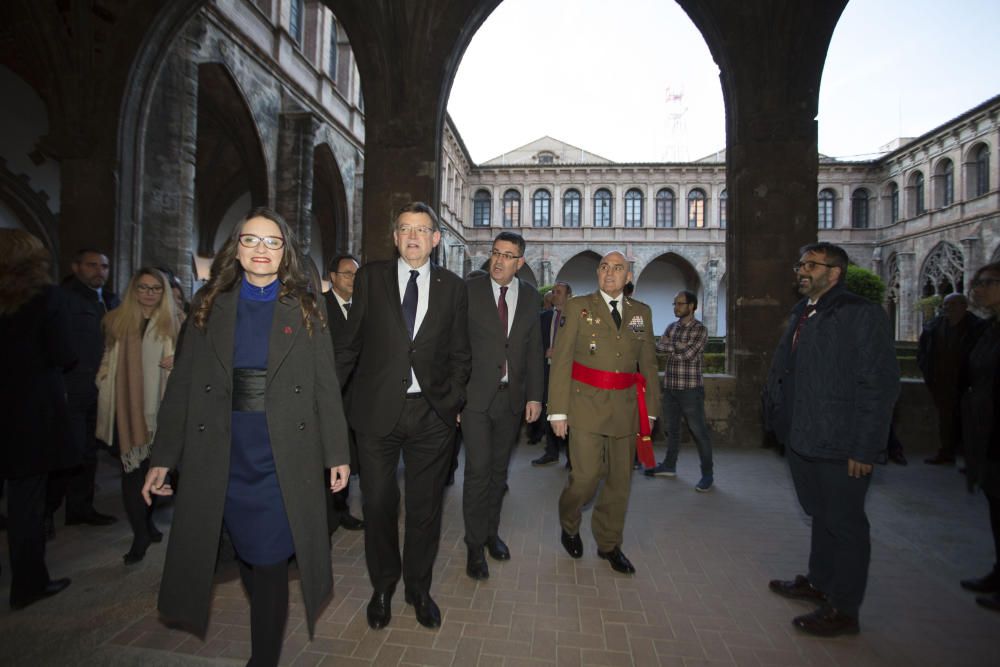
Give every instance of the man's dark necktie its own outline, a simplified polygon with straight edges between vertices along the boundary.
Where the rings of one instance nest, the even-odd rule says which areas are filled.
[[[618,300],[611,300],[610,303],[612,309],[611,312],[612,319],[615,321],[616,328],[620,329],[622,321],[621,315],[617,308]]]
[[[349,312],[351,308],[352,304],[351,302],[346,302],[343,307],[346,312]]]
[[[807,305],[800,317],[797,323],[793,336],[792,344],[791,348],[793,353],[796,349],[801,331],[809,317],[816,311],[815,305]]]
[[[409,280],[407,284],[402,302],[402,308],[403,314],[411,339],[414,337],[415,324],[418,300],[418,294],[417,279],[420,273],[415,270],[411,270]]]
[[[508,306],[506,300],[507,286],[500,286],[500,295],[497,304],[498,312],[501,323],[505,339],[508,333]],[[501,379],[507,374],[507,362],[505,360],[501,369]]]

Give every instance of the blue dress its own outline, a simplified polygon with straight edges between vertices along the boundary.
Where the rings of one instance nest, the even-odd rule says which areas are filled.
[[[225,524],[239,558],[250,564],[268,565],[286,560],[294,554],[294,544],[276,472],[265,412],[247,412],[233,411],[232,416],[230,466],[224,513]],[[251,286],[244,277],[238,303],[234,340],[233,369],[267,369],[269,339],[275,304],[280,284],[278,280],[263,288]]]

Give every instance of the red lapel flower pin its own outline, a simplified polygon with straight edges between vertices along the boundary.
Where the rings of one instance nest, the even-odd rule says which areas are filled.
[[[293,330],[290,326],[285,326],[283,330],[284,334],[288,335],[292,334]]]

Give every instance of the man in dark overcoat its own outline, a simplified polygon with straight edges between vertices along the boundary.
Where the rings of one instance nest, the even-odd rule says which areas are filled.
[[[559,332],[559,327],[564,315],[566,303],[572,296],[572,288],[567,282],[557,281],[549,293],[552,308],[540,311],[540,326],[545,359],[543,383],[544,387],[543,398],[543,411],[539,421],[544,421],[544,429],[546,440],[545,450],[542,455],[532,461],[532,466],[545,466],[558,463],[560,446],[565,446],[567,451],[567,468],[570,464],[567,439],[556,437],[547,419],[548,386],[555,339]]]
[[[467,280],[469,311],[468,326],[472,357],[471,374],[467,390],[467,401],[462,414],[462,429],[466,453],[463,495],[463,509],[467,550],[467,575],[474,579],[486,579],[490,575],[483,548],[496,560],[510,560],[510,551],[499,535],[500,514],[506,485],[509,460],[520,431],[522,418],[530,424],[540,418],[543,389],[542,349],[538,313],[542,300],[534,287],[519,280],[515,274],[524,264],[525,241],[520,235],[512,232],[501,232],[494,241],[489,262],[489,275]]]
[[[117,521],[116,517],[97,511],[94,505],[95,480],[99,445],[95,437],[96,429],[98,392],[95,379],[104,351],[104,342],[101,322],[105,314],[119,305],[121,300],[106,286],[110,270],[108,257],[97,249],[79,250],[70,266],[74,275],[60,286],[67,295],[74,334],[72,340],[78,362],[65,376],[69,410],[72,448],[68,449],[68,455],[55,466],[50,474],[47,495],[47,531],[54,532],[53,514],[66,498],[66,525],[108,525]]]
[[[889,319],[883,307],[845,289],[848,258],[843,249],[828,242],[804,246],[794,267],[798,289],[804,298],[796,305],[774,355],[765,390],[764,405],[765,423],[785,447],[798,500],[811,519],[812,535],[808,573],[789,580],[772,580],[768,586],[776,594],[819,604],[817,611],[793,619],[793,625],[803,632],[824,637],[859,632],[858,614],[865,590],[870,554],[869,524],[863,507],[874,462],[885,452],[892,410],[899,392],[899,371]]]
[[[351,379],[348,419],[357,436],[365,521],[365,550],[369,576],[374,590],[367,609],[367,621],[374,630],[385,627],[391,619],[391,599],[399,578],[404,580],[406,602],[414,606],[418,622],[431,629],[440,625],[440,611],[430,595],[432,572],[440,537],[443,491],[449,468],[456,420],[464,404],[470,364],[467,315],[468,307],[465,284],[458,276],[430,262],[431,252],[442,239],[437,215],[428,205],[417,202],[405,206],[394,221],[393,236],[400,257],[394,260],[368,263],[358,271],[345,344],[337,356],[338,375]],[[400,494],[397,473],[401,454],[405,470],[405,526],[404,553],[400,557],[398,519]]]
[[[339,254],[332,259],[328,267],[328,275],[331,287],[324,295],[326,302],[329,326],[335,353],[342,344],[352,303],[355,277],[360,265],[356,258],[349,254]],[[348,501],[349,495],[349,480],[342,490],[328,494],[327,514],[328,528],[331,533],[341,526],[352,531],[364,529],[364,521],[351,515]],[[352,474],[358,473],[356,438],[351,431],[350,436],[350,462]],[[345,399],[349,389],[350,378],[344,378],[343,382]]]
[[[158,427],[152,448],[149,468],[181,469],[183,479],[178,491],[158,603],[159,612],[203,635],[208,624],[214,575],[230,468],[234,342],[239,289],[218,294],[205,329],[187,323],[158,416]],[[265,399],[267,424],[276,471],[293,539],[309,634],[333,586],[326,519],[322,509],[328,489],[320,480],[319,470],[344,465],[349,459],[347,433],[330,334],[314,324],[312,333],[306,332],[298,300],[286,296],[277,301],[269,337]],[[198,311],[197,296],[191,312]]]

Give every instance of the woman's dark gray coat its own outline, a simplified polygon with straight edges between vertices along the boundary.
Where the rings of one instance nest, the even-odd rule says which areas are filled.
[[[229,474],[234,332],[238,300],[238,289],[217,296],[204,332],[188,322],[158,416],[158,427],[151,453],[151,465],[182,470],[158,603],[159,612],[204,634],[208,624],[215,568]],[[270,334],[266,390],[266,414],[276,470],[291,529],[310,635],[321,607],[332,592],[332,577],[324,495],[329,492],[323,469],[345,464],[349,461],[347,434],[330,335],[315,322],[311,337],[303,326],[298,300],[288,299],[277,302]]]

